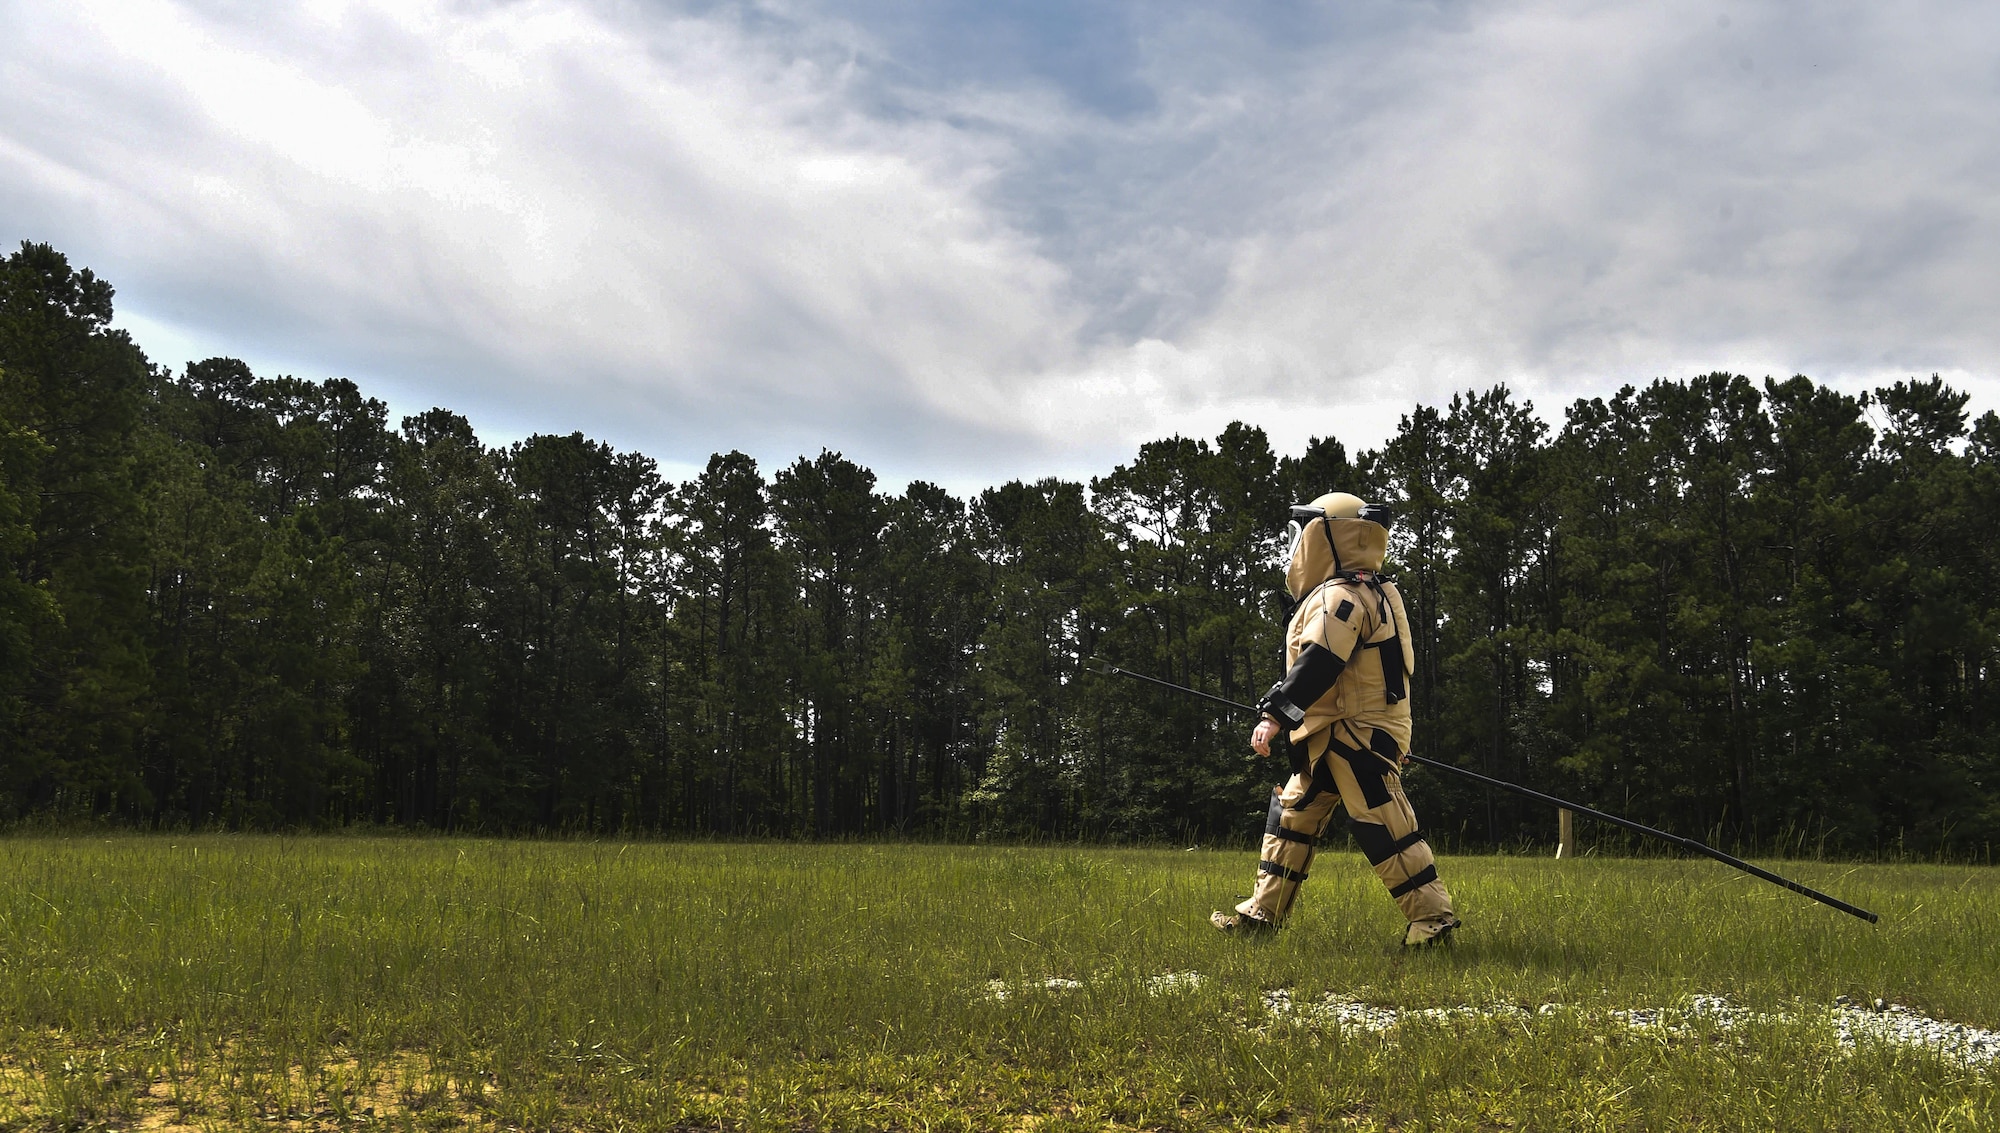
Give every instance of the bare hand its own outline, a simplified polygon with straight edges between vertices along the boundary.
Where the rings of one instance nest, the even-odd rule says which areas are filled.
[[[1280,731],[1279,723],[1267,715],[1261,719],[1253,731],[1250,741],[1253,749],[1259,756],[1268,757],[1270,753],[1270,742]]]

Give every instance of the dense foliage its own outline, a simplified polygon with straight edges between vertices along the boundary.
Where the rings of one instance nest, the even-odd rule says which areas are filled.
[[[1352,460],[1332,438],[1280,457],[1256,427],[1153,442],[1101,479],[1007,483],[965,501],[924,482],[890,494],[863,468],[829,451],[767,474],[740,452],[718,455],[689,483],[664,483],[653,461],[572,434],[486,447],[462,416],[440,409],[399,422],[349,381],[259,377],[228,358],[159,370],[111,323],[112,288],[44,245],[24,245],[0,269],[0,813],[242,828],[364,823],[502,831],[570,829],[818,836],[889,833],[1236,838],[1254,828],[1274,768],[1247,755],[1244,721],[1089,670],[1101,660],[1248,700],[1277,675],[1275,603],[1286,504],[1338,487],[1398,503],[1394,550],[1417,633],[1420,750],[1693,834],[1867,851],[1893,845],[1980,850],[2000,831],[2000,704],[1992,694],[2000,616],[2000,417],[1967,422],[1966,398],[1933,378],[1853,396],[1811,382],[1714,374],[1574,403],[1555,432],[1504,387],[1413,410],[1391,442]],[[1430,828],[1470,843],[1547,836],[1547,814],[1433,778],[1423,800]]]

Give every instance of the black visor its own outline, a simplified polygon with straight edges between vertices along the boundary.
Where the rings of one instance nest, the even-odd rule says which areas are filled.
[[[1393,522],[1393,510],[1389,505],[1381,503],[1364,504],[1355,518],[1376,523],[1385,529],[1391,529]],[[1329,516],[1323,508],[1310,505],[1290,505],[1290,514],[1294,521],[1303,525],[1320,518],[1341,518]]]

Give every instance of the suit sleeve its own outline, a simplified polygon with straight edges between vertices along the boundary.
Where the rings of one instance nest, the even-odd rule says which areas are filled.
[[[1302,725],[1309,708],[1333,687],[1365,632],[1360,623],[1366,614],[1351,599],[1337,595],[1330,606],[1322,603],[1318,610],[1308,615],[1312,619],[1302,637],[1304,643],[1286,677],[1274,685],[1257,707],[1292,730]]]

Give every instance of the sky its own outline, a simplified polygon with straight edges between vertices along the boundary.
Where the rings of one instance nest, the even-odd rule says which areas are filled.
[[[1411,407],[1504,382],[1558,424],[1564,404],[1660,377],[1805,374],[1852,391],[1938,372],[1988,410],[2000,400],[2000,6],[1978,3],[1738,3],[1085,0],[686,0],[306,0],[302,3],[0,0],[0,241],[48,241],[118,287],[118,320],[159,364],[238,356],[262,373],[351,378],[402,415],[441,405],[466,414],[490,442],[574,430],[652,455],[677,477],[734,448],[773,467],[829,447],[877,471],[887,487],[922,478],[964,491],[1016,477],[1100,475],[1159,437],[1256,423],[1286,452],[1329,434],[1356,450],[1381,443]]]

